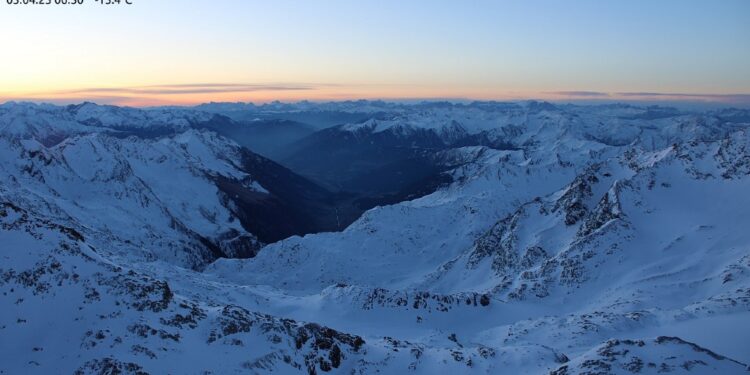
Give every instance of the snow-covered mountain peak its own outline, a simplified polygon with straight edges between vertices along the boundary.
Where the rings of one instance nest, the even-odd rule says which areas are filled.
[[[213,114],[194,110],[172,109],[162,109],[144,110],[132,108],[100,105],[89,103],[66,106],[56,106],[44,104],[16,103],[11,102],[0,106],[0,127],[4,136],[13,136],[26,139],[34,138],[44,144],[52,145],[71,135],[98,132],[106,132],[126,135],[136,133],[144,135],[163,135],[187,130],[194,125],[211,121],[217,116]]]

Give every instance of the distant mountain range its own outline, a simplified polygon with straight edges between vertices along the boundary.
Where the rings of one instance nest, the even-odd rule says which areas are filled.
[[[153,374],[169,373],[516,374],[747,374],[750,353],[750,110],[695,111],[613,104],[596,106],[556,105],[544,102],[400,103],[353,101],[328,103],[212,103],[190,108],[134,109],[86,103],[72,107],[9,102],[0,106],[0,307],[0,373]]]

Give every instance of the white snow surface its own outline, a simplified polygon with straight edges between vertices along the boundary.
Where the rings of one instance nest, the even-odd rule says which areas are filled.
[[[457,374],[627,374],[642,373],[747,374],[750,361],[750,146],[749,116],[720,112],[659,114],[665,110],[627,106],[553,106],[535,102],[461,105],[389,105],[378,102],[276,104],[277,110],[341,110],[379,113],[379,119],[343,126],[340,131],[434,129],[450,140],[459,132],[489,134],[520,147],[502,150],[484,146],[448,148],[440,154],[452,168],[453,183],[423,198],[370,210],[344,231],[293,237],[264,247],[255,259],[221,259],[197,271],[196,238],[246,235],[221,198],[211,176],[234,177],[263,194],[264,188],[237,168],[238,145],[213,133],[191,129],[190,123],[211,117],[204,112],[172,109],[140,110],[98,106],[63,107],[12,103],[0,107],[0,374],[224,373]],[[116,134],[131,127],[172,129],[170,134],[150,137]]]

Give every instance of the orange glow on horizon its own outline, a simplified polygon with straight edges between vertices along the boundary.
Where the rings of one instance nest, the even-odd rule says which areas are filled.
[[[455,88],[409,85],[347,85],[325,84],[237,84],[203,83],[199,84],[176,84],[145,86],[89,88],[32,92],[0,92],[0,103],[14,101],[48,102],[58,104],[69,104],[87,101],[103,104],[137,107],[164,106],[189,106],[212,102],[242,102],[265,103],[274,101],[293,102],[305,100],[316,101],[336,101],[366,99],[375,100],[493,100],[499,101],[534,100],[563,101],[567,100],[648,101],[660,102],[667,101],[692,101],[746,106],[750,101],[750,94],[650,93],[613,93],[589,91],[547,91],[543,92],[511,90],[501,91],[495,88]]]
[[[151,93],[147,89],[142,92],[138,92],[142,88],[130,89],[88,89],[40,92],[26,92],[0,93],[0,102],[13,101],[23,101],[65,103],[75,103],[85,101],[139,107],[170,105],[187,106],[210,102],[244,102],[265,103],[275,101],[285,101],[289,102],[306,100],[315,101],[335,101],[365,99],[405,100],[416,99],[495,100],[554,99],[554,95],[528,92],[499,92],[495,90],[469,89],[446,89],[423,87],[382,86],[343,86],[337,85],[327,86],[320,86],[260,89],[254,90],[230,89],[204,90],[208,92],[180,92],[176,93],[166,92]]]

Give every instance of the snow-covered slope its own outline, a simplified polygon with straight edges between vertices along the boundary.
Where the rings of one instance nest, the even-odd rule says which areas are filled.
[[[219,190],[211,180],[212,175],[244,181],[246,189],[262,194],[266,190],[230,162],[234,149],[211,135],[189,130],[175,137],[152,140],[120,139],[101,133],[95,133],[72,137],[49,149],[31,139],[21,141],[1,139],[2,161],[0,172],[5,182],[1,188],[5,198],[13,202],[22,202],[47,212],[53,217],[68,218],[81,226],[83,232],[93,231],[103,242],[113,238],[130,244],[145,256],[150,256],[190,267],[200,266],[219,256],[246,256],[258,249],[255,237],[244,229],[223,201]],[[217,245],[212,248],[200,243],[207,240]]]
[[[193,111],[141,110],[88,104],[64,107],[21,103],[3,105],[0,109],[0,176],[4,182],[0,190],[11,202],[23,202],[52,217],[72,221],[84,233],[94,233],[92,237],[107,243],[114,240],[127,245],[120,253],[165,261],[192,268],[200,268],[219,257],[252,257],[262,244],[315,228],[307,211],[326,206],[315,201],[311,207],[301,198],[310,195],[324,199],[327,193],[282,167],[250,152],[230,140],[203,129],[211,121],[225,121],[213,115]],[[317,210],[321,217],[329,214],[324,211]],[[258,218],[258,213],[266,213],[266,218]]]
[[[353,122],[321,130],[283,148],[276,155],[277,161],[330,188],[348,192],[363,192],[368,195],[398,194],[426,181],[435,181],[435,174],[445,171],[444,167],[429,156],[447,150],[465,146],[485,146],[500,150],[540,151],[537,156],[546,157],[558,155],[562,161],[580,165],[584,161],[567,152],[577,148],[583,153],[597,152],[604,148],[619,147],[635,144],[647,150],[662,149],[672,144],[690,140],[716,140],[741,127],[747,111],[690,113],[659,107],[642,108],[627,106],[611,106],[589,107],[561,106],[531,101],[519,103],[477,103],[467,104],[427,103],[411,106],[380,106],[380,111],[370,114],[365,121]],[[400,175],[387,185],[380,183],[384,171]],[[364,114],[371,107],[363,105],[361,110]],[[358,107],[341,106],[350,111]]]
[[[142,135],[157,135],[187,129],[191,126],[212,120],[216,115],[204,112],[172,109],[173,110],[158,109],[147,111],[124,107],[102,106],[91,103],[62,107],[53,105],[10,102],[0,105],[0,132],[7,137],[26,138],[33,137],[42,144],[53,145],[73,134],[83,134],[93,132],[107,132],[121,136],[135,133]]]
[[[518,103],[484,103],[480,102],[468,104],[428,103],[412,106],[380,107],[380,111],[373,113],[368,121],[346,124],[333,128],[339,131],[354,133],[358,138],[371,137],[376,134],[387,133],[400,137],[411,143],[425,142],[432,145],[441,141],[446,147],[481,142],[515,148],[526,148],[538,142],[550,141],[549,137],[596,141],[608,145],[626,145],[635,141],[652,148],[665,146],[677,141],[689,139],[715,139],[741,127],[747,121],[748,111],[682,112],[670,108],[615,105],[586,107],[570,106],[558,106],[548,103],[531,101]],[[363,105],[361,112],[372,111],[371,107]],[[348,110],[357,110],[357,107],[344,107]]]
[[[220,259],[204,268],[194,266],[230,254],[238,237],[249,245],[258,241],[242,222],[244,211],[216,180],[239,181],[245,198],[272,193],[267,170],[247,162],[246,151],[224,138],[192,126],[212,117],[168,108],[130,118],[190,118],[184,121],[158,120],[144,129],[169,127],[169,134],[141,133],[117,134],[132,120],[115,120],[120,109],[2,105],[0,212],[0,373],[409,373],[614,374],[651,373],[744,374],[750,359],[750,190],[750,126],[746,114],[729,111],[703,113],[625,106],[554,106],[544,103],[501,103],[394,105],[379,102],[273,105],[275,112],[333,110],[376,114],[373,121],[341,127],[340,131],[364,132],[461,129],[465,143],[447,144],[430,156],[446,168],[451,183],[422,198],[370,210],[343,231],[296,236],[265,246],[253,259]],[[74,114],[50,117],[71,119],[58,127],[46,117],[48,111],[91,113],[84,122]]]

